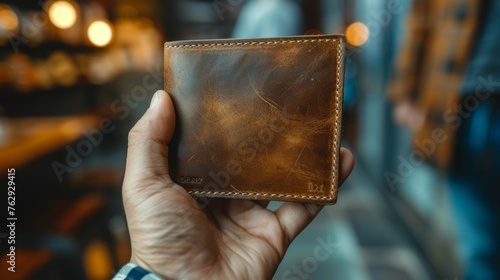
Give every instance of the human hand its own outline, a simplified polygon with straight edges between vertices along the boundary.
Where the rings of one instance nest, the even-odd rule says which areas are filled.
[[[168,173],[168,144],[173,134],[175,122],[175,112],[169,95],[162,91],[158,91],[153,98],[151,106],[130,132],[125,179],[123,185],[123,199],[132,245],[131,261],[167,279],[270,279],[274,274],[292,240],[309,224],[323,207],[315,205],[287,202],[274,212],[266,209],[268,202],[244,200],[211,199],[206,209],[200,209],[196,201],[183,188],[172,181]],[[349,150],[341,149],[340,184],[344,181],[353,169],[354,159]]]
[[[425,114],[423,110],[417,106],[414,102],[407,100],[396,103],[393,116],[394,119],[397,124],[407,128],[408,129],[413,132],[418,131],[423,125],[425,121]]]

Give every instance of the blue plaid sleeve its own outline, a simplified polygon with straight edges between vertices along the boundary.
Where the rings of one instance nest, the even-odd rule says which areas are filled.
[[[129,262],[121,268],[117,274],[116,274],[112,280],[163,280],[162,278],[133,263]]]

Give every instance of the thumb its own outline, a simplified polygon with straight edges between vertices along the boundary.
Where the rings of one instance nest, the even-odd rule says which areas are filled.
[[[145,181],[156,179],[159,177],[168,178],[168,145],[173,134],[175,126],[175,113],[173,104],[169,95],[164,91],[159,90],[154,95],[150,107],[143,116],[129,132],[127,158],[125,177],[125,182],[142,182],[143,184],[130,184],[133,185],[143,185]]]

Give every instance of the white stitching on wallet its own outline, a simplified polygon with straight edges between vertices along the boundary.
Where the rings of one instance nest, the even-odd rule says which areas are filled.
[[[339,106],[343,101],[341,98],[340,93],[341,79],[344,77],[341,77],[341,72],[343,61],[343,52],[341,47],[341,43],[339,40],[337,43],[337,78],[336,85],[335,108],[336,113],[335,116],[335,130],[334,137],[336,137],[333,142],[334,142],[334,162],[337,162],[337,145],[340,141],[339,128],[341,125],[341,120],[339,112],[340,110]],[[332,187],[330,191],[330,197],[334,197],[334,187],[337,186],[338,188],[338,178],[334,178],[335,170],[337,171],[337,176],[339,173],[339,165],[332,167],[332,175],[331,173],[332,181]]]
[[[292,39],[288,40],[280,40],[258,41],[237,42],[215,43],[210,43],[188,44],[170,45],[166,45],[165,48],[184,48],[207,47],[230,46],[260,45],[272,45],[276,44],[297,43],[322,42],[340,41],[337,39]]]

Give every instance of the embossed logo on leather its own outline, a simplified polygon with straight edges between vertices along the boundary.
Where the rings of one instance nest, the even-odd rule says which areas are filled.
[[[310,182],[309,181],[307,188],[309,192],[323,192],[324,190],[324,185],[322,184],[318,184]]]
[[[183,183],[200,184],[203,182],[203,178],[194,176],[180,176],[179,179],[180,182]]]

